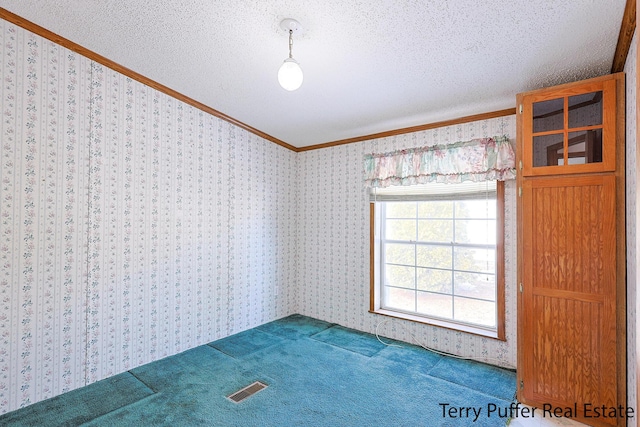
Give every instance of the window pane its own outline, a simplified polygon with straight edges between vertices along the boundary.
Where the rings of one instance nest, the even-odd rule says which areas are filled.
[[[439,246],[417,245],[416,251],[417,251],[417,266],[450,269],[452,268],[452,250],[450,246]]]
[[[602,162],[602,129],[596,129],[594,130],[571,132],[568,134],[569,138],[568,146],[568,164],[575,164],[598,163]]]
[[[409,267],[390,265],[385,265],[385,284],[388,286],[400,287],[405,288],[415,289],[415,267]]]
[[[569,110],[568,121],[569,128],[583,127],[586,126],[601,125],[603,116],[602,111],[602,91],[595,92],[572,96],[571,95],[568,99]]]
[[[392,308],[407,311],[415,311],[415,291],[402,289],[385,287],[384,290],[385,294],[383,307],[388,308]]]
[[[452,271],[421,268],[417,268],[417,286],[418,290],[452,294]]]
[[[386,218],[416,218],[416,210],[417,202],[386,202]]]
[[[477,272],[495,274],[495,249],[481,249],[457,247],[454,250],[454,268],[457,270],[464,270],[473,272]]]
[[[415,245],[409,244],[394,244],[390,243],[384,245],[385,251],[385,263],[399,264],[410,265],[414,265],[415,261]]]
[[[495,191],[491,196],[473,193],[472,199],[453,200],[455,195],[451,194],[452,200],[415,201],[409,202],[383,202],[380,247],[380,268],[381,272],[379,294],[381,308],[389,310],[442,319],[492,327],[497,323],[496,314],[497,287],[495,274],[496,266],[496,252],[497,202]]]
[[[533,136],[533,167],[556,166],[563,163],[564,156],[564,134],[556,134],[552,135]]]
[[[386,226],[385,231],[385,238],[389,240],[404,240],[402,241],[416,240],[416,220],[402,220],[388,220],[385,222]]]
[[[555,99],[533,103],[533,132],[540,132],[563,129],[564,125],[564,97]]]
[[[489,302],[459,297],[454,297],[454,319],[460,321],[483,325],[489,327],[496,327],[496,304],[493,302]]]
[[[496,200],[492,195],[486,199],[478,200],[470,200],[456,201],[455,218],[496,219]]]
[[[418,241],[427,242],[436,242],[451,243],[453,240],[453,220],[418,220]]]
[[[496,289],[495,276],[491,275],[474,273],[456,272],[455,275],[455,294],[459,296],[463,296],[483,299],[495,301],[496,297]]]
[[[432,201],[430,202],[418,202],[418,216],[421,218],[445,218],[449,219],[453,217],[453,211],[454,201]]]
[[[452,319],[453,311],[453,301],[451,296],[437,294],[425,292],[417,292],[417,310],[419,313],[444,318]]]
[[[483,244],[490,244],[495,245],[496,241],[496,220],[457,220],[455,224],[455,242],[458,243]]]

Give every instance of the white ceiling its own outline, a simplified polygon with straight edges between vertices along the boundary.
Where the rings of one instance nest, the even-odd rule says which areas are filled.
[[[300,147],[514,107],[516,93],[547,86],[606,74],[610,72],[626,0],[250,0],[0,0],[0,6],[168,87],[289,144]],[[279,28],[280,21],[289,16],[301,22],[305,32],[294,40],[293,55],[304,69],[304,83],[298,91],[288,93],[277,84],[277,70],[288,54],[287,34]]]

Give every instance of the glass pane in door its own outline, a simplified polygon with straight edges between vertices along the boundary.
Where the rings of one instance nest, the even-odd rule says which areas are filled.
[[[568,149],[568,164],[575,164],[598,163],[602,162],[602,129],[597,129],[593,130],[581,131],[573,132],[569,132]]]
[[[564,136],[563,132],[558,134],[540,136],[534,136],[532,150],[533,148],[533,167],[553,166],[562,165],[564,161]]]
[[[533,131],[534,133],[558,130],[562,130],[564,127],[564,98],[560,98],[533,103]]]
[[[568,102],[569,113],[568,122],[569,128],[574,128],[581,127],[602,125],[603,121],[603,115],[602,110],[603,100],[602,91],[597,91],[589,93],[572,96],[569,97]]]

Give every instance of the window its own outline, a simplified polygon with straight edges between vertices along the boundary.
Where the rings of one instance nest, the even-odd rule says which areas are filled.
[[[462,330],[496,338],[504,339],[504,289],[502,232],[503,228],[503,182],[490,181],[477,183],[469,182],[458,184],[431,184],[380,189],[372,189],[372,291],[371,312]]]

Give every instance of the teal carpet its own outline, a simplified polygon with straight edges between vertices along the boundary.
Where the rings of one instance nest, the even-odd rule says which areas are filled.
[[[507,420],[487,415],[488,406],[509,407],[515,393],[515,373],[483,364],[440,356],[406,343],[401,348],[385,346],[371,335],[299,315],[294,315],[140,367],[123,374],[1,416],[1,426],[276,426],[504,426]],[[255,381],[263,381],[268,387],[237,405],[225,397]],[[471,411],[468,417],[443,416],[442,404],[448,404],[447,409],[461,407],[481,410],[477,420]]]

